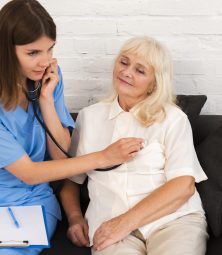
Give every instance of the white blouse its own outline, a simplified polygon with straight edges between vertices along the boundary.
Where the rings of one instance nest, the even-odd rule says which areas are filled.
[[[72,137],[71,153],[74,155],[82,155],[103,149],[120,138],[129,137],[139,137],[145,139],[145,146],[138,154],[135,158],[113,170],[106,172],[91,171],[86,174],[75,176],[70,180],[82,184],[88,174],[88,185],[90,201],[85,217],[87,218],[89,226],[89,236],[92,244],[93,235],[96,230],[102,223],[127,211],[157,188],[166,182],[176,177],[188,175],[194,177],[196,182],[206,180],[207,178],[198,161],[194,147],[191,127],[187,117],[177,106],[166,106],[166,117],[164,121],[160,123],[156,123],[148,127],[142,127],[133,116],[131,112],[125,112],[119,105],[117,99],[111,103],[98,103],[83,109],[78,116],[75,130]],[[191,213],[204,213],[199,195],[196,190],[194,195],[182,206],[175,212],[159,219],[140,228],[141,232],[146,239],[151,232],[162,225],[179,217]]]

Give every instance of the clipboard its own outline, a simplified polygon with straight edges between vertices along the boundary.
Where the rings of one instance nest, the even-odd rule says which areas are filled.
[[[7,247],[25,247],[32,248],[39,247],[46,248],[50,247],[47,227],[44,207],[39,205],[35,205],[31,206],[9,206],[13,212],[15,217],[19,224],[19,226],[16,226],[12,218],[8,212],[8,207],[0,207],[0,248]]]

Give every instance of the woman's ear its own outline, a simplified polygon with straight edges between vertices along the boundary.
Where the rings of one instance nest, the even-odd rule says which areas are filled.
[[[151,95],[156,89],[156,82],[155,80],[152,84],[152,86],[148,89],[147,94],[147,95]]]

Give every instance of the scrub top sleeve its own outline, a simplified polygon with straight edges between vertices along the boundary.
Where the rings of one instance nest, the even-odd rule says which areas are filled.
[[[70,150],[69,151],[72,156],[80,156],[85,154],[84,151],[83,147],[81,143],[82,137],[81,139],[82,133],[82,128],[81,130],[82,122],[82,112],[80,111],[77,117],[76,121],[76,125],[72,135],[71,142]],[[83,184],[87,176],[86,174],[81,174],[79,175],[74,176],[68,179],[79,184]]]
[[[181,176],[192,176],[195,178],[195,182],[199,182],[208,179],[201,167],[197,158],[196,153],[194,148],[192,131],[189,120],[186,115],[180,115],[169,128],[166,133],[165,142],[165,154],[166,158],[165,171],[167,179],[168,180]]]
[[[64,127],[67,127],[72,131],[74,127],[74,121],[71,116],[65,105],[64,98],[64,88],[63,79],[60,67],[58,65],[58,73],[60,78],[58,83],[54,91],[54,97],[55,107],[61,122]]]
[[[0,124],[0,152],[1,150],[0,157],[0,168],[3,168],[8,165],[15,162],[16,161],[26,154],[25,150],[22,147],[16,140],[13,136],[5,127],[1,122]]]

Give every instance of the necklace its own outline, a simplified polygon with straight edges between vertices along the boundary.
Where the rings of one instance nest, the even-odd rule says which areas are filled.
[[[25,87],[19,83],[17,83],[17,85],[20,89],[21,87],[22,92],[25,94],[26,98],[30,101],[34,101],[38,100],[40,96],[41,88],[42,85],[40,81],[35,81],[28,79],[27,80],[27,87]]]

